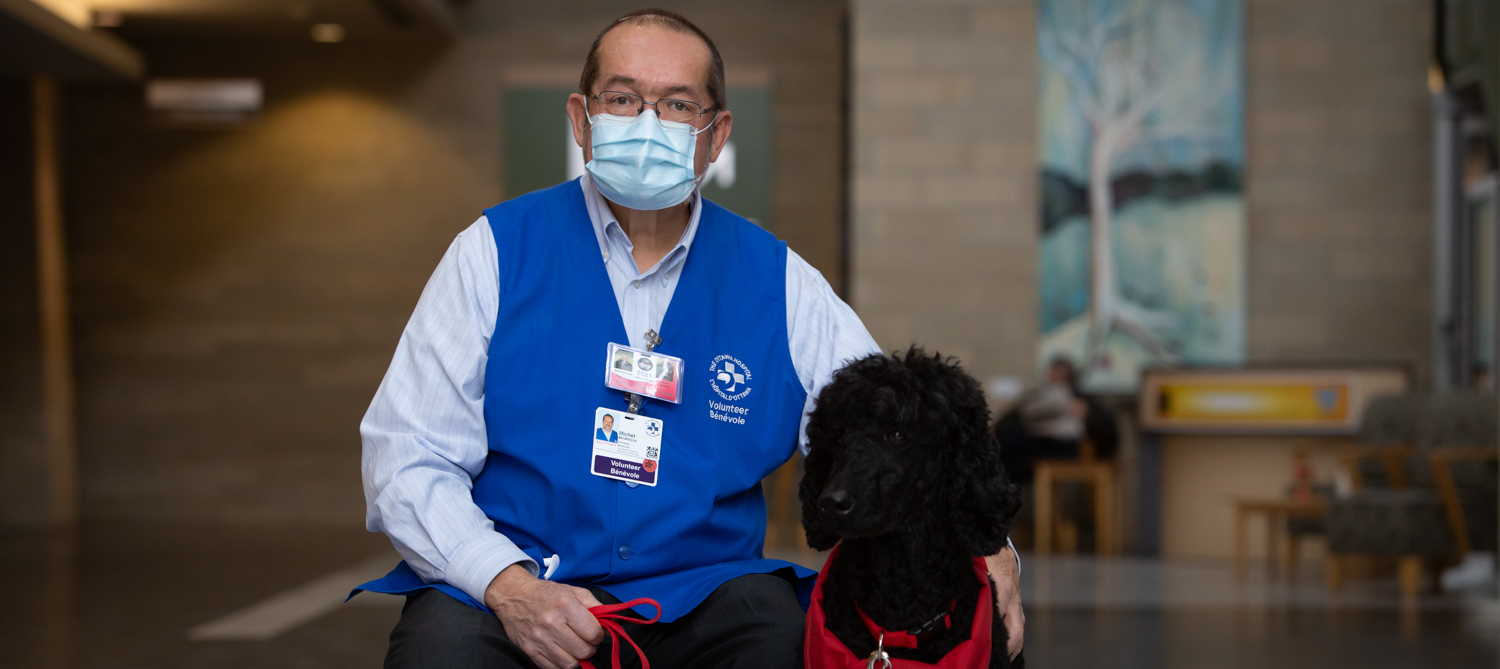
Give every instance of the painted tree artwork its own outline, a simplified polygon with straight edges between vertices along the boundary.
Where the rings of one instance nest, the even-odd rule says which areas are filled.
[[[1242,364],[1245,347],[1245,221],[1243,191],[1243,8],[1241,0],[1038,0],[1040,63],[1040,143],[1041,193],[1039,364],[1064,356],[1080,366],[1084,387],[1097,392],[1132,392],[1138,387],[1141,370],[1157,366]]]

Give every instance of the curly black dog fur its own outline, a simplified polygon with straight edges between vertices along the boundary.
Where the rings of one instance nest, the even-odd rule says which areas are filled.
[[[812,548],[826,551],[842,539],[838,560],[829,565],[823,590],[827,626],[858,658],[868,657],[877,645],[856,613],[855,604],[887,630],[916,629],[956,603],[950,626],[915,649],[886,649],[893,656],[932,664],[970,636],[981,587],[974,575],[972,557],[994,555],[1006,544],[1010,523],[1020,505],[1019,490],[1006,479],[998,447],[988,429],[989,411],[979,384],[952,360],[914,347],[903,354],[867,356],[841,369],[819,395],[807,429],[810,450],[799,492],[807,541]],[[1006,657],[1007,635],[998,609],[993,617],[991,667],[1020,669],[1024,662]]]

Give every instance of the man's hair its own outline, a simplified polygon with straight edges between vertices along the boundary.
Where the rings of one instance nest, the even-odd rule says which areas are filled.
[[[617,19],[599,33],[589,50],[580,80],[579,92],[586,97],[592,94],[591,89],[599,73],[599,61],[598,50],[605,35],[615,28],[627,23],[664,27],[680,33],[695,35],[708,47],[711,57],[707,81],[707,92],[711,99],[713,110],[727,109],[724,68],[720,54],[711,38],[702,30],[682,15],[663,9],[652,8],[632,12]]]

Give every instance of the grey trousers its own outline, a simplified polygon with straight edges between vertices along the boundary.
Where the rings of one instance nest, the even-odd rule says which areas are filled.
[[[623,624],[624,629],[645,652],[653,669],[800,669],[803,663],[802,653],[805,614],[789,581],[775,574],[752,574],[727,581],[692,611],[674,622],[649,625]],[[536,665],[510,640],[498,619],[436,590],[428,589],[408,597],[400,620],[392,632],[384,667],[388,669],[441,668],[536,669]],[[607,636],[591,660],[600,669],[610,668],[610,642]],[[622,668],[635,669],[642,665],[628,644],[621,652]],[[597,599],[608,605],[619,601],[602,589],[590,588]]]

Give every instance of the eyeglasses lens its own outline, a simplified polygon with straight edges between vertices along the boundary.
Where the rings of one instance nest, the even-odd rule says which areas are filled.
[[[638,115],[645,103],[642,97],[629,93],[606,91],[597,96],[600,107],[604,114],[631,117]],[[701,107],[695,103],[683,100],[663,99],[654,103],[659,118],[665,121],[684,123],[694,123],[701,115]]]

